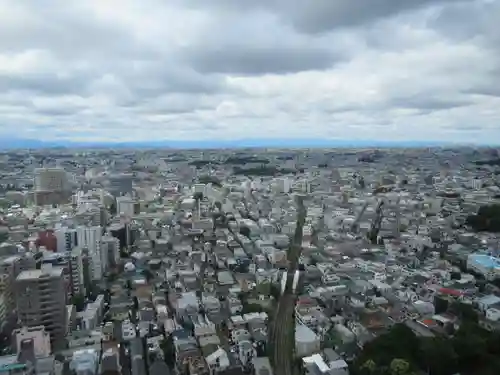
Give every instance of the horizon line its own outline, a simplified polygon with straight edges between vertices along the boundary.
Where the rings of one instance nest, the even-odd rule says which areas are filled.
[[[0,150],[34,149],[69,148],[101,148],[105,147],[112,148],[169,148],[173,149],[206,148],[303,148],[368,148],[372,147],[383,148],[402,148],[453,147],[500,147],[496,144],[432,140],[387,140],[345,139],[321,139],[313,138],[309,139],[293,138],[273,139],[275,138],[261,139],[246,138],[230,140],[219,140],[215,139],[203,140],[155,140],[133,141],[83,141],[63,139],[47,140],[41,140],[26,138],[15,138],[5,139],[0,142]]]

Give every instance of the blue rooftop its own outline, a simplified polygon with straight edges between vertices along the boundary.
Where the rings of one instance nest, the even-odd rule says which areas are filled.
[[[500,269],[500,259],[495,257],[483,254],[474,254],[470,256],[471,260],[481,266],[485,268],[489,268]]]

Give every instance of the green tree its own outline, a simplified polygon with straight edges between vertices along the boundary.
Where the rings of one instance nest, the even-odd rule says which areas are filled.
[[[420,368],[426,370],[433,375],[452,375],[456,373],[458,368],[458,357],[453,346],[448,339],[440,337],[432,337],[430,338],[426,337],[421,339],[421,357],[418,362]]]
[[[460,371],[473,369],[484,364],[485,356],[487,352],[487,339],[483,333],[483,330],[475,324],[470,322],[463,322],[454,337],[452,342],[455,351],[457,355],[460,368]]]
[[[396,358],[391,361],[389,368],[390,372],[391,375],[405,375],[409,374],[410,370],[410,365],[406,360],[398,358]]]
[[[422,373],[433,375],[452,375],[456,373],[486,375],[500,375],[500,333],[487,331],[471,320],[462,320],[460,327],[451,337],[440,336],[436,337],[416,337],[408,327],[400,324],[396,325],[385,334],[381,335],[365,345],[354,362],[352,368],[352,375],[379,375],[408,374],[417,374],[419,369]],[[375,371],[368,370],[364,363],[370,363],[369,367],[373,370],[373,364],[367,361],[371,361],[377,365]]]
[[[218,187],[222,187],[221,181],[216,177],[215,176],[203,175],[198,178],[198,182],[200,183],[207,184],[211,183],[213,185]]]
[[[264,311],[263,307],[260,304],[256,303],[244,303],[243,306],[242,312],[243,314],[252,313],[259,313]]]
[[[473,323],[477,323],[478,321],[478,313],[473,309],[472,305],[459,302],[453,302],[450,306],[450,312],[451,312],[461,318],[462,320]]]
[[[12,204],[12,202],[6,199],[4,199],[0,198],[0,209],[4,209],[9,208]]]
[[[388,367],[393,359],[397,358],[406,360],[409,363],[414,363],[419,351],[419,341],[412,330],[404,324],[396,324],[386,333],[379,336],[364,346],[363,350],[354,363],[354,368],[359,369],[368,360],[373,360],[379,367]],[[403,346],[401,343],[405,343]]]
[[[362,364],[360,368],[362,374],[365,375],[370,375],[375,374],[375,373],[377,370],[377,366],[375,362],[373,360],[369,359]]]
[[[7,232],[0,232],[0,243],[2,243],[8,240],[9,238],[9,233]]]
[[[274,283],[272,283],[270,287],[270,294],[275,300],[279,300],[279,299],[281,295],[281,290],[278,284]]]
[[[470,226],[473,230],[477,231],[500,232],[500,205],[498,204],[489,205],[481,206],[478,211],[477,215],[469,215],[466,220],[466,225]]]
[[[241,227],[239,231],[242,235],[249,238],[251,233],[250,234],[250,229],[247,227]]]

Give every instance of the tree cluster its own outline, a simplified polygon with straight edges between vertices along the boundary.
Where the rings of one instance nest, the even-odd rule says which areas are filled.
[[[249,303],[247,302],[243,304],[242,314],[255,313],[260,313],[264,311],[264,309],[261,304],[255,303]]]
[[[466,225],[470,226],[474,231],[500,232],[500,204],[493,204],[489,205],[481,206],[478,211],[477,215],[469,215],[466,220]]]
[[[0,243],[2,243],[8,240],[9,238],[9,233],[7,232],[0,232]]]
[[[432,375],[442,375],[465,374],[496,375],[500,374],[500,333],[486,331],[473,321],[464,320],[456,332],[451,336],[417,337],[412,330],[403,324],[397,324],[387,333],[380,336],[365,345],[362,351],[352,365],[352,374],[357,375],[411,375],[423,372]]]
[[[239,229],[240,234],[248,238],[250,238],[251,234],[251,232],[249,228],[244,226]]]
[[[213,176],[205,175],[203,175],[198,178],[198,182],[204,184],[208,184],[210,183],[215,186],[222,187],[221,181],[217,178]]]
[[[474,162],[476,165],[481,166],[485,165],[492,166],[500,166],[500,158],[494,158],[496,159],[483,160],[479,160]]]
[[[266,159],[263,159],[251,156],[233,156],[235,157],[230,157],[226,159],[225,164],[242,165],[255,163],[258,164],[268,164],[270,160]]]

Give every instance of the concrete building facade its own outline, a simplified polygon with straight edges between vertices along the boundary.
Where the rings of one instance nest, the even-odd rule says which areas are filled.
[[[66,308],[66,284],[62,267],[52,267],[52,265],[42,265],[42,269],[24,271],[20,273],[16,280],[15,291],[17,305],[18,317],[21,324],[28,327],[44,326],[51,337],[51,342],[63,342],[66,332],[67,309]]]

